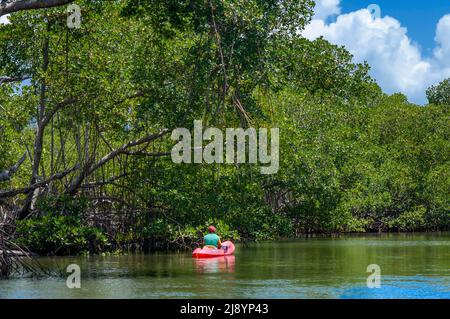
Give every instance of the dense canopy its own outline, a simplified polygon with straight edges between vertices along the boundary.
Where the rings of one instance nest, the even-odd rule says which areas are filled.
[[[8,233],[19,244],[41,253],[79,253],[131,248],[145,249],[175,247],[192,244],[209,223],[215,223],[221,236],[238,239],[266,239],[316,233],[433,230],[448,228],[450,219],[449,136],[449,79],[428,90],[430,105],[420,106],[409,103],[403,94],[385,95],[369,75],[369,65],[353,63],[351,54],[344,48],[333,45],[321,38],[311,42],[300,35],[313,15],[314,2],[309,0],[235,0],[77,1],[82,10],[81,28],[67,28],[66,1],[41,1],[39,6],[19,1],[1,1],[0,14],[10,13],[10,24],[0,25],[0,218],[13,220],[14,230]],[[276,175],[261,175],[256,164],[174,164],[169,156],[173,144],[169,133],[178,126],[191,129],[195,119],[201,119],[206,127],[280,128],[280,169]]]

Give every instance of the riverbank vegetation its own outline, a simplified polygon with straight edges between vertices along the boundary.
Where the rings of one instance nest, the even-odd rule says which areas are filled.
[[[0,217],[14,229],[7,240],[41,254],[69,254],[139,249],[146,250],[190,247],[196,243],[209,224],[215,224],[223,238],[239,240],[263,240],[317,233],[444,230],[450,227],[449,128],[449,81],[445,81],[427,90],[430,105],[420,106],[409,103],[403,94],[386,95],[370,76],[368,64],[355,64],[349,52],[320,38],[312,42],[299,35],[313,14],[314,1],[305,0],[261,1],[251,0],[157,0],[151,1],[77,1],[82,9],[81,28],[67,28],[65,7],[15,12],[9,17],[11,23],[0,27]],[[171,131],[179,126],[192,129],[194,120],[202,119],[204,127],[280,128],[280,168],[278,174],[262,175],[257,164],[174,164],[171,160]],[[0,252],[8,249],[4,233],[0,233]]]

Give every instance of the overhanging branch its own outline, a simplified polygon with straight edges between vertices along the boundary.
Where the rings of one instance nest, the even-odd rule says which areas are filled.
[[[8,14],[19,11],[37,9],[49,8],[63,5],[68,4],[75,0],[14,0],[10,1],[0,1],[0,16]]]
[[[55,180],[59,180],[63,178],[72,172],[78,169],[80,165],[76,165],[73,167],[63,172],[59,173],[53,175],[47,179],[33,184],[27,187],[16,189],[4,191],[0,191],[0,198],[5,198],[12,197],[16,196],[20,194],[27,194],[35,190],[36,189],[46,185],[51,182]]]
[[[0,76],[0,85],[7,84],[7,83],[11,83],[20,82],[26,80],[30,78],[29,76],[20,76],[14,77],[4,76]]]
[[[87,163],[79,175],[75,178],[67,189],[67,194],[75,194],[82,185],[85,178],[110,161],[118,156],[127,152],[131,148],[145,143],[149,143],[163,137],[167,134],[170,133],[170,129],[163,129],[158,133],[146,136],[137,140],[131,141],[123,145],[118,148],[113,150],[109,153],[101,158],[100,160],[93,164]]]
[[[105,164],[117,156],[121,154],[124,154],[129,148],[143,144],[149,142],[151,142],[157,139],[162,137],[170,132],[170,130],[166,129],[163,130],[159,132],[159,133],[147,136],[140,139],[139,140],[131,141],[114,150],[108,154],[106,155],[95,164],[91,167],[90,172],[91,173]]]

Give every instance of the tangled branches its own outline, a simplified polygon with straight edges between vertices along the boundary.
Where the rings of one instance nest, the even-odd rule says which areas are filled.
[[[14,274],[27,274],[33,276],[39,276],[47,274],[47,272],[36,259],[34,254],[14,243],[13,239],[15,232],[15,220],[16,214],[6,210],[3,206],[0,206],[0,279],[4,279],[9,277]]]

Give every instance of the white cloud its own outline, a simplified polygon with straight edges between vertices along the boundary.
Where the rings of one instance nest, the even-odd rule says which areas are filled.
[[[9,21],[9,13],[8,15],[0,16],[0,25],[3,24],[7,24],[11,23]]]
[[[323,0],[321,1],[316,1],[315,14],[313,18],[313,19],[317,19],[324,20],[328,17],[335,15],[337,15],[341,13],[340,2],[340,0]]]
[[[438,47],[435,49],[434,54],[437,60],[442,66],[446,67],[450,67],[450,13],[442,18],[440,20],[437,26],[436,31],[436,35],[435,40],[438,44]]]
[[[425,91],[427,87],[450,76],[450,15],[446,15],[439,21],[436,31],[436,46],[433,56],[429,58],[424,58],[419,46],[411,41],[407,34],[407,30],[397,19],[390,17],[374,18],[367,9],[356,11],[338,16],[334,23],[326,23],[327,16],[322,12],[333,12],[333,10],[323,10],[324,7],[331,8],[330,3],[334,2],[334,8],[338,8],[340,0],[318,0],[317,5],[319,13],[306,28],[303,33],[306,38],[313,39],[323,36],[332,43],[345,46],[354,56],[356,62],[368,61],[371,67],[371,73],[385,92],[390,93],[401,92],[408,96],[410,101],[421,104],[426,103]]]

